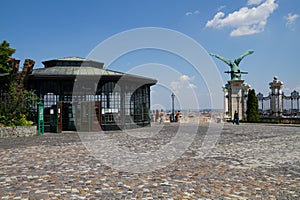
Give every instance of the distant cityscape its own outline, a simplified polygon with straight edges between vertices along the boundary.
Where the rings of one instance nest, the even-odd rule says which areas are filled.
[[[175,117],[174,122],[186,123],[213,122],[222,122],[224,119],[224,110],[220,109],[200,109],[176,110],[176,108],[174,113]],[[169,123],[173,120],[169,120],[171,119],[172,112],[169,108],[169,110],[152,110],[151,113],[151,120],[152,122],[163,123]]]

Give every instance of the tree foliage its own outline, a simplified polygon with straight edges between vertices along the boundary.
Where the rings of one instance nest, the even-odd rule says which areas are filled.
[[[256,96],[255,91],[254,89],[250,89],[248,93],[247,106],[247,112],[246,110],[247,117],[247,121],[251,122],[255,122],[259,121],[258,103],[258,100]]]
[[[18,61],[16,66],[16,60],[11,58],[12,55],[15,51],[15,49],[11,48],[8,42],[4,41],[0,45],[0,74],[4,74],[9,73],[3,77],[7,77],[6,87],[2,87],[2,92],[0,96],[0,126],[25,126],[30,125],[33,123],[28,119],[32,119],[34,113],[32,108],[37,100],[37,96],[35,95],[33,91],[28,91],[23,87],[19,87],[24,85],[20,83],[20,78],[18,70]]]
[[[10,68],[9,60],[14,53],[15,53],[15,49],[11,48],[8,42],[4,40],[0,45],[0,74],[5,73],[11,73],[12,69],[13,68]]]

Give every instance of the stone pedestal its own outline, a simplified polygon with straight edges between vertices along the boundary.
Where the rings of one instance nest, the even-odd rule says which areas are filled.
[[[223,87],[224,97],[224,104],[225,118],[229,120],[234,118],[234,114],[236,110],[237,111],[239,115],[239,119],[241,120],[245,120],[246,118],[246,110],[247,110],[246,106],[248,90],[251,89],[249,85],[244,83],[244,80],[231,80]]]

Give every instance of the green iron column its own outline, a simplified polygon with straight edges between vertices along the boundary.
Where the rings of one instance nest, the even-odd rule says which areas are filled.
[[[38,119],[38,135],[43,134],[44,134],[44,107],[43,102],[39,102],[37,103]]]

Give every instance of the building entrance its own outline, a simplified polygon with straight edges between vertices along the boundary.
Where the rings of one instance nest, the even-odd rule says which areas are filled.
[[[91,102],[58,102],[50,107],[45,108],[44,112],[45,114],[45,132],[51,132],[60,133],[63,131],[99,131],[101,123],[101,105],[100,101],[94,102],[95,101]]]
[[[100,130],[101,120],[101,103],[99,102],[81,102],[75,107],[77,108],[76,113],[76,126],[78,131],[98,131]],[[80,108],[80,110],[77,109]]]

